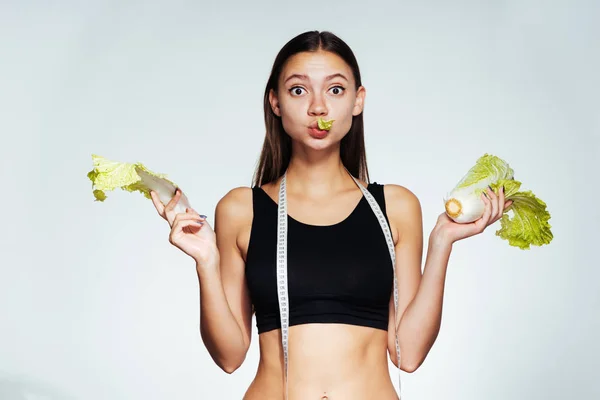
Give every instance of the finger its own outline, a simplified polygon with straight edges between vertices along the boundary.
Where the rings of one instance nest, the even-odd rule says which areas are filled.
[[[506,203],[504,208],[505,210],[509,208],[513,203],[513,201],[512,200],[508,200]]]
[[[201,216],[197,214],[189,212],[184,212],[186,213],[179,213],[175,214],[173,221],[173,225],[174,224],[180,221],[194,220],[198,220],[202,222],[206,222],[203,220],[205,220],[204,216]]]
[[[181,190],[177,187],[175,194],[167,204],[165,207],[164,212],[167,219],[172,226],[172,224],[175,216],[174,209],[174,208],[177,204],[182,194]]]
[[[492,212],[492,203],[489,198],[488,198],[483,194],[482,193],[483,200],[485,204],[484,212],[482,216],[479,220],[475,221],[474,224],[476,231],[476,233],[481,233],[485,228],[488,224],[490,220]]]
[[[150,191],[150,195],[154,206],[157,212],[160,216],[164,218],[164,206],[160,200],[158,196],[154,191]]]
[[[202,219],[206,219],[208,217],[205,215],[199,214],[195,209],[191,208],[187,208],[186,211],[187,212],[191,213],[197,216]]]
[[[174,209],[174,208],[177,204],[180,198],[182,193],[180,189],[178,188],[177,188],[174,195],[165,207],[166,212],[167,211],[170,211]]]
[[[203,228],[204,222],[197,220],[191,220],[187,222],[187,225],[182,227],[182,231],[186,233],[189,233],[194,234],[198,232]]]
[[[190,233],[197,233],[201,229],[205,222],[195,219],[188,219],[184,220],[180,219],[173,223],[170,237],[175,237],[179,232]]]
[[[505,205],[505,197],[504,188],[502,185],[499,189],[498,200],[498,212],[494,219],[493,220],[492,224],[493,223],[500,219],[506,208]]]
[[[494,191],[492,190],[490,186],[488,186],[487,191],[488,195],[491,205],[491,212],[490,219],[488,222],[493,220],[497,217],[498,213],[498,198]]]

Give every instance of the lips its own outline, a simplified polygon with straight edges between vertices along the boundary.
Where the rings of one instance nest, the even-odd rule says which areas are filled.
[[[319,127],[313,127],[308,129],[309,131],[310,136],[315,137],[313,138],[321,139],[325,137],[329,134],[329,131],[327,130],[321,130],[317,128]]]
[[[318,120],[311,122],[308,127],[309,134],[313,137],[318,139],[322,139],[326,137],[330,133],[330,129],[320,129],[319,124],[319,120]]]

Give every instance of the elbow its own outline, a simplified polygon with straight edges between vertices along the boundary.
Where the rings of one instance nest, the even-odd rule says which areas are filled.
[[[403,371],[408,373],[412,373],[414,372],[421,366],[422,362],[418,362],[410,361],[405,362],[403,361],[400,368]]]
[[[399,368],[403,371],[408,373],[412,373],[418,370],[418,369],[422,364],[425,360],[423,358],[411,357],[407,357],[405,358],[401,358],[401,364]],[[397,368],[398,366],[395,356],[393,360],[393,363]]]
[[[239,368],[245,360],[248,349],[248,344],[244,344],[243,348],[232,348],[220,349],[212,342],[206,339],[206,338],[203,334],[202,337],[203,341],[208,352],[216,365],[223,371],[228,374],[231,374]]]
[[[245,359],[245,354],[240,358],[236,360],[218,360],[220,361],[215,360],[217,364],[224,372],[228,374],[232,374],[239,368],[240,368],[243,363]]]
[[[222,360],[224,359],[213,359],[219,368],[223,371],[228,374],[232,374],[239,368],[240,368],[245,358],[245,356],[237,359]]]
[[[225,373],[230,374],[231,374],[237,370],[240,366],[241,365],[236,365],[230,364],[232,365],[220,365],[220,367]]]
[[[408,351],[404,354],[401,354],[400,369],[405,372],[410,373],[417,371],[424,362],[429,353],[433,343],[424,348],[417,350]],[[394,364],[398,367],[397,363],[394,356]]]

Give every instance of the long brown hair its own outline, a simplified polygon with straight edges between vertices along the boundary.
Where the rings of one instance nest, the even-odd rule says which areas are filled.
[[[273,182],[283,175],[289,164],[291,156],[292,144],[291,139],[283,129],[281,118],[274,113],[269,102],[269,94],[271,90],[278,91],[279,78],[286,61],[292,56],[301,52],[327,51],[335,54],[342,58],[352,70],[357,89],[362,85],[359,67],[353,52],[347,44],[333,33],[326,31],[307,31],[295,37],[285,44],[276,57],[264,93],[264,115],[266,130],[266,134],[258,163],[253,178],[253,186],[261,186],[266,183]],[[341,142],[340,153],[341,160],[346,169],[354,176],[368,183],[369,179],[364,139],[363,112],[353,118],[351,128]]]

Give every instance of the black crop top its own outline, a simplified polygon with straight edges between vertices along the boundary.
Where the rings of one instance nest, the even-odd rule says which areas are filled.
[[[353,211],[343,222],[327,226],[317,226],[305,224],[288,216],[288,286],[290,326],[309,323],[341,323],[388,330],[389,304],[393,287],[393,272],[392,263],[383,231],[364,195]],[[258,334],[281,328],[276,282],[277,204],[262,188],[253,187],[253,208],[254,214],[247,254],[245,272],[251,300],[256,312]],[[368,185],[368,189],[377,201],[389,224],[386,213],[383,185],[373,183]]]

